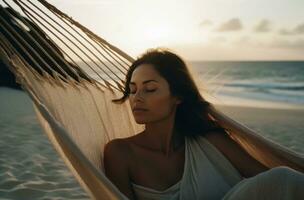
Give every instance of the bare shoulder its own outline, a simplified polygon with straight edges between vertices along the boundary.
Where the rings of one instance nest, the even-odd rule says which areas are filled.
[[[111,156],[126,155],[128,153],[129,149],[129,144],[127,140],[122,138],[117,138],[119,139],[114,139],[107,143],[104,148],[104,154],[107,155]]]
[[[129,168],[129,164],[128,164],[130,152],[129,144],[127,140],[125,139],[114,139],[105,145],[104,154],[104,167],[106,176],[116,185],[118,189],[130,199],[134,199],[134,194],[130,183]]]
[[[140,139],[142,134],[140,133],[137,134],[126,138],[120,138],[114,139],[107,143],[104,148],[104,156],[109,157],[119,157],[128,158],[130,155],[132,151],[132,144],[140,142],[137,142],[142,140]]]
[[[241,148],[240,145],[239,145],[231,138],[230,137],[227,132],[221,131],[211,131],[213,132],[209,132],[204,135],[206,139],[210,142],[216,147],[221,150],[224,150],[225,152],[230,149],[232,148],[235,149]]]
[[[104,150],[104,159],[105,169],[107,172],[107,168],[109,167],[111,168],[116,167],[116,166],[119,162],[119,166],[127,168],[128,166],[128,162],[130,155],[130,146],[128,140],[127,140],[124,138],[120,138],[118,139],[114,139],[110,141],[105,145]]]
[[[225,132],[224,131],[222,132],[210,132],[205,135],[205,138],[217,148],[234,166],[244,177],[250,177],[267,170],[268,168],[266,167],[258,161],[256,160],[235,141]]]
[[[238,144],[225,132],[218,132],[212,131],[214,132],[207,132],[209,133],[205,134],[205,138],[211,143],[225,156],[231,161],[234,161],[236,157],[237,159],[239,156],[240,153],[241,155],[245,152],[242,147]]]

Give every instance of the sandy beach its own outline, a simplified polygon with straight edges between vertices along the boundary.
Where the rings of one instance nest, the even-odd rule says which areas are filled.
[[[15,199],[19,199],[25,195],[30,199],[88,199],[86,194],[69,171],[41,129],[34,113],[30,99],[25,92],[1,87],[0,90],[0,100],[1,98],[0,108],[0,196],[4,198]],[[303,120],[304,114],[304,110],[287,110],[224,106],[217,106],[221,111],[236,120],[255,130],[259,133],[295,151],[304,155],[304,133],[303,135],[304,125]]]
[[[170,82],[193,84],[177,74],[188,72],[175,63],[183,63],[170,53],[168,61],[164,63],[166,52],[158,58],[151,54],[151,58],[133,61],[145,52],[160,47],[180,56],[186,63],[197,82],[197,87],[206,101],[220,104],[214,106],[231,118],[267,138],[304,157],[304,24],[303,13],[304,1],[284,1],[279,4],[275,1],[210,1],[136,1],[132,2],[103,0],[99,1],[52,1],[48,2],[42,1],[0,1],[1,8],[0,69],[0,200],[10,199],[14,200],[25,199],[35,200],[54,199],[89,200],[89,195],[76,180],[40,126],[33,108],[33,103],[26,92],[11,88],[19,88],[12,71],[17,75],[17,81],[28,86],[31,91],[57,118],[62,120],[67,131],[78,131],[73,140],[87,154],[98,157],[102,154],[103,146],[94,142],[90,143],[82,141],[82,135],[99,142],[104,138],[115,138],[125,131],[127,119],[117,117],[126,110],[112,109],[109,105],[112,96],[101,87],[104,96],[97,95],[99,90],[91,89],[87,84],[110,86],[119,90],[122,82],[129,88],[128,75],[133,76],[131,80],[137,91],[145,91],[142,103],[154,112],[153,104],[160,102],[165,104],[168,96],[164,97],[164,82],[149,70],[137,76],[146,80],[134,78],[132,68],[139,61],[139,65],[145,64],[154,66],[159,75],[166,79],[172,94],[187,100],[186,95],[193,96],[177,84],[182,93],[173,91],[174,85]],[[209,186],[218,187],[221,192],[233,183],[228,176],[225,185],[208,183]],[[216,180],[222,178],[211,171],[203,174],[209,182],[210,177]],[[152,80],[157,88],[151,89],[143,85]],[[35,73],[44,76],[37,82]],[[100,185],[93,182],[100,194]],[[6,65],[16,66],[10,71]],[[172,73],[166,73],[167,69],[173,69]],[[247,162],[242,167],[250,167]],[[199,190],[195,184],[193,191]],[[107,190],[109,194],[117,190]],[[160,112],[163,107],[156,107]],[[56,132],[63,129],[56,127]],[[93,186],[87,183],[88,189]],[[279,184],[268,184],[275,187]],[[256,149],[264,147],[256,145]],[[268,193],[256,190],[262,194]],[[104,181],[106,186],[110,182]],[[207,192],[213,191],[203,188]]]
[[[304,157],[304,109],[284,109],[262,108],[247,107],[227,106],[218,105],[217,108],[224,113],[233,119],[241,123],[254,130],[258,133],[276,142],[289,148],[294,151],[303,155]]]

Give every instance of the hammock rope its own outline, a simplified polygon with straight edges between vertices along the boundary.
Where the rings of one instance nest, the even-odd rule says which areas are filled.
[[[107,65],[97,56],[85,45],[73,35],[58,23],[54,21],[51,17],[51,20],[55,22],[61,29],[66,31],[66,33],[75,39],[82,47],[78,46],[75,42],[62,32],[47,21],[46,19],[42,18],[47,23],[51,26],[51,28],[55,29],[60,35],[64,37],[75,46],[80,50],[80,52],[84,54],[85,58],[83,58],[78,54],[61,39],[60,40],[60,36],[56,35],[57,39],[58,39],[65,44],[65,46],[69,48],[74,53],[82,60],[82,62],[86,63],[95,73],[99,75],[99,73],[87,63],[86,59],[90,60],[95,66],[99,69],[111,79],[113,79],[113,77],[102,68],[100,67],[93,57],[92,57],[81,48],[84,48],[92,54],[93,54],[95,58],[105,66]],[[117,77],[115,78],[122,79],[116,75],[111,69],[109,66],[108,68],[112,74],[113,74]],[[30,10],[34,12],[34,11],[25,4],[25,6],[29,8]],[[105,57],[104,54],[100,54],[104,57]],[[46,17],[50,18],[49,16]]]
[[[10,34],[11,38],[13,38],[17,37],[19,41],[15,40],[17,44],[18,44],[20,48],[23,48],[23,46],[26,46],[27,49],[28,47],[39,60],[40,61],[46,66],[48,70],[53,71],[51,67],[50,67],[48,63],[46,63],[44,59],[42,59],[40,55],[32,48],[30,44],[29,44],[23,39],[21,35],[17,33],[14,29],[10,27],[6,21],[4,20],[2,16],[1,15],[0,19],[2,26],[1,24],[1,28],[9,34],[12,33],[11,36]],[[39,64],[33,58],[30,54],[27,55],[34,61],[37,66],[39,66]],[[61,69],[65,74],[67,73],[60,68],[58,69]],[[19,42],[20,40],[22,43],[21,45]],[[40,68],[41,70],[43,69],[41,68]],[[25,50],[24,48],[23,50]]]
[[[85,27],[44,0],[40,0],[36,2],[17,0],[13,0],[14,4],[1,0],[9,8],[5,8],[0,4],[0,57],[15,75],[17,80],[27,92],[31,98],[39,121],[49,139],[79,182],[94,199],[126,199],[124,195],[107,179],[103,172],[103,147],[109,141],[115,138],[127,137],[143,130],[143,126],[136,124],[133,118],[131,109],[127,102],[121,105],[112,104],[111,100],[122,96],[124,78],[128,68],[134,59],[118,48],[112,45]],[[226,129],[230,136],[234,140],[257,160],[261,162],[270,168],[280,165],[286,165],[303,172],[304,168],[304,160],[302,156],[289,150],[282,146],[266,139],[250,129],[224,115],[212,106],[209,112],[210,116]],[[16,13],[18,8],[23,14]]]
[[[71,51],[96,74],[97,74],[100,79],[104,80],[100,75],[94,68],[85,60],[87,59],[95,64],[95,66],[99,69],[110,78],[112,77],[95,62],[93,58],[91,57],[80,47],[71,39],[61,31],[50,23],[40,15],[28,6],[21,1],[21,2],[24,6],[18,3],[18,4],[22,9],[27,16],[38,24],[45,28],[48,31],[57,39],[63,43],[65,47],[69,49]],[[84,58],[77,53],[74,49],[63,40],[60,36],[63,37],[73,44],[74,47],[77,47],[78,50],[85,55],[86,58]],[[50,26],[50,28],[49,28],[43,23],[28,11],[26,8],[28,9],[35,14],[42,20]],[[65,29],[51,18],[43,12],[41,13],[43,13],[50,19],[60,26],[61,29],[65,30],[67,34],[71,35],[71,33]],[[52,32],[51,28],[57,31],[60,35],[61,36],[58,35],[53,31]],[[69,54],[64,51],[62,52],[65,52],[65,56]],[[78,38],[73,37],[78,41],[79,42]],[[88,50],[88,48],[84,46],[87,50]],[[100,62],[104,64],[102,61]]]
[[[116,47],[107,42],[103,39],[98,36],[88,29],[83,26],[79,23],[74,20],[73,19],[62,12],[55,7],[43,0],[39,0],[40,4],[41,3],[47,8],[58,16],[60,16],[62,20],[64,19],[75,25],[75,26],[81,30],[90,38],[103,48],[104,51],[109,55],[115,59],[113,56],[114,55],[121,61],[126,65],[119,64],[123,67],[124,71],[121,70],[118,66],[114,65],[115,67],[121,71],[121,72],[126,73],[127,69],[130,64],[130,63],[134,61],[134,59],[129,56],[125,53]],[[105,55],[101,53],[100,53],[103,57]],[[128,59],[129,63],[125,61]],[[118,59],[116,61],[119,63]],[[124,59],[121,58],[126,58]]]
[[[72,21],[72,19],[65,15],[65,16],[57,10],[52,7],[52,13],[56,14],[52,17],[50,16],[40,8],[31,2],[29,0],[29,4],[33,5],[33,8],[30,7],[22,1],[18,1],[14,0],[14,1],[21,9],[28,18],[31,19],[34,24],[38,25],[46,31],[52,34],[47,37],[52,38],[51,36],[63,43],[64,47],[68,49],[89,68],[94,72],[90,74],[93,74],[106,85],[113,87],[111,89],[121,90],[122,86],[122,83],[124,83],[123,76],[126,72],[127,68],[130,64],[128,60],[120,55],[121,51],[113,53],[112,44],[110,49],[108,45],[110,44],[99,38],[96,38],[96,34],[92,37],[93,34],[87,30],[86,31],[87,39],[82,35],[70,24],[67,26],[69,27],[81,38],[87,43],[85,44],[75,37],[67,37],[73,35],[72,33],[65,28],[55,20],[53,18],[57,16],[59,20],[65,24],[67,24],[67,21]],[[60,48],[61,52],[80,69],[81,69],[71,57],[67,51]],[[57,27],[50,23],[47,19],[50,19],[58,25]],[[98,54],[98,55],[91,50],[86,46],[91,46]],[[35,8],[47,18],[44,17],[34,10],[32,10]],[[80,50],[81,55],[77,53],[74,49]],[[92,67],[88,62],[94,63],[95,67]],[[117,69],[121,76],[117,76],[119,75],[113,69]],[[100,59],[102,58],[110,64],[107,64]],[[82,30],[85,28],[76,26],[78,29]],[[72,45],[67,44],[64,40],[69,41]],[[49,6],[45,1],[40,1],[45,4]],[[56,34],[53,30],[59,33],[60,35]],[[100,73],[101,74],[107,77],[101,77]],[[76,25],[80,24],[73,21]],[[4,2],[9,6],[9,5],[5,0]],[[100,67],[104,65],[105,69]],[[80,45],[76,45],[77,41]],[[114,81],[115,85],[112,85]],[[47,34],[44,32],[45,36]],[[96,62],[97,59],[99,63]]]

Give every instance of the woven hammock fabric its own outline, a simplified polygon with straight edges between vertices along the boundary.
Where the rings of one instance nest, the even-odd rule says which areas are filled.
[[[115,138],[127,137],[143,130],[143,126],[135,124],[128,101],[121,105],[113,104],[111,100],[122,96],[121,89],[126,70],[133,59],[128,55],[99,37],[60,11],[43,0],[39,0],[36,8],[31,1],[14,1],[14,8],[21,10],[27,17],[21,17],[14,12],[1,6],[1,18],[0,50],[1,59],[8,65],[24,88],[33,100],[35,110],[41,125],[56,149],[82,186],[86,189],[93,199],[124,199],[125,197],[106,177],[103,172],[103,147],[109,141]],[[212,107],[209,114],[222,126],[228,131],[231,137],[256,159],[270,168],[281,165],[285,165],[304,172],[304,159],[299,155],[271,141],[266,139],[244,126],[226,116]],[[38,18],[40,9],[44,9],[46,21],[51,20],[46,17],[52,14],[60,25],[44,27]],[[67,29],[64,35],[68,46],[75,45],[72,51],[64,50],[67,46],[56,35],[51,33],[57,31],[63,32]],[[77,57],[87,65],[82,66],[77,63],[73,57]],[[66,32],[75,31],[78,37],[74,38]],[[26,35],[26,42],[18,36]],[[1,5],[12,6],[4,1]],[[82,41],[86,47],[85,49],[78,40]]]
[[[103,168],[102,158],[103,152],[103,146],[112,139],[129,136],[143,129],[131,121],[132,120],[130,108],[126,104],[122,105],[117,105],[110,102],[109,99],[116,98],[122,94],[106,90],[103,91],[99,88],[90,84],[78,86],[72,86],[63,82],[60,84],[67,84],[63,87],[58,84],[38,79],[30,75],[24,75],[31,80],[31,84],[27,86],[34,90],[44,94],[39,96],[39,101],[32,93],[31,96],[34,101],[34,106],[39,120],[50,140],[81,184],[91,193],[92,197],[99,199],[114,199],[118,197],[124,198],[107,179],[102,172]],[[18,73],[28,73],[26,70]],[[115,191],[116,196],[112,195],[113,191]],[[48,111],[47,107],[53,109]],[[46,103],[41,105],[41,101]],[[106,190],[114,190],[109,192]],[[110,185],[113,188],[109,189]],[[18,66],[21,66],[19,62]]]

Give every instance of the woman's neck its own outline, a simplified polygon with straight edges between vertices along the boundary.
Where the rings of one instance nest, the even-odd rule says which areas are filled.
[[[173,115],[163,120],[151,123],[146,124],[144,133],[146,139],[152,147],[154,149],[156,149],[162,152],[167,157],[168,157],[178,149],[183,143],[183,137],[178,131],[174,129],[174,119]]]

